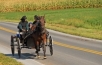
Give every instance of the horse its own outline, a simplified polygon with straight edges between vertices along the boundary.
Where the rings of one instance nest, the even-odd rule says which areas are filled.
[[[45,16],[37,16],[39,17],[39,21],[38,19],[35,24],[33,24],[32,28],[31,26],[31,31],[33,31],[32,36],[32,37],[34,41],[36,52],[38,57],[40,57],[39,54],[40,48],[42,47],[44,55],[44,59],[48,58],[46,56],[46,42],[47,44],[46,40],[47,42],[47,37],[45,27],[45,18],[44,20]]]

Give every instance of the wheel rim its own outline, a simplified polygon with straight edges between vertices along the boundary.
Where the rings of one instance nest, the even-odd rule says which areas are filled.
[[[12,55],[14,56],[14,46],[11,46]]]
[[[52,43],[53,43],[52,40],[53,42],[51,35],[49,38],[49,44],[50,54],[53,55],[53,50]]]
[[[18,49],[18,53],[19,59],[21,56],[21,51],[22,50]]]
[[[19,59],[21,56],[21,49],[20,42],[19,38],[17,38],[18,48],[18,53]]]
[[[50,54],[53,55],[53,48],[54,47],[50,46]]]
[[[11,50],[13,57],[15,52],[14,43],[14,39],[12,35],[11,37]]]

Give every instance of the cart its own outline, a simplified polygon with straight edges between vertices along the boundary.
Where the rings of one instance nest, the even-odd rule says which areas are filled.
[[[35,49],[34,46],[34,42],[32,38],[33,37],[29,37],[25,39],[23,38],[22,42],[21,43],[21,38],[23,34],[23,32],[17,32],[17,34],[15,35],[11,35],[11,50],[13,57],[15,54],[15,48],[17,48],[17,50],[19,58],[21,58],[21,51],[23,48],[30,49]],[[47,41],[45,42],[47,42],[46,47],[49,47],[49,50],[52,57],[53,53],[53,40],[51,36],[50,35],[47,37]],[[42,47],[41,46],[41,48],[42,48]]]

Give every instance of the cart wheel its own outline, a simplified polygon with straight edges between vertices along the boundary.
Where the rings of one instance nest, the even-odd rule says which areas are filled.
[[[13,57],[15,53],[15,51],[14,40],[13,36],[11,36],[11,50]]]
[[[18,52],[19,59],[21,56],[21,51],[20,40],[18,37],[17,40],[18,48],[17,46]]]
[[[18,55],[20,59],[21,57],[21,50],[22,49],[18,48]]]
[[[53,40],[51,36],[49,38],[49,44],[50,54],[53,55],[53,49],[52,44],[53,46]]]
[[[14,56],[14,55],[15,51],[14,53],[15,49],[14,46],[11,46],[12,55]]]

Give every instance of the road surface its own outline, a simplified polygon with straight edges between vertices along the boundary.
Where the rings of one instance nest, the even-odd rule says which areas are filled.
[[[54,54],[52,57],[50,54],[48,46],[47,49],[47,53],[46,51],[47,57],[48,58],[44,60],[42,57],[42,51],[40,52],[41,58],[39,59],[35,57],[35,49],[22,49],[22,55],[21,59],[19,59],[17,53],[16,53],[14,57],[12,55],[10,49],[10,37],[11,35],[15,35],[15,33],[17,30],[17,24],[10,23],[0,22],[0,52],[2,52],[8,56],[10,56],[26,65],[53,65],[102,65],[102,41],[100,40],[91,39],[82,37],[76,36],[71,35],[58,32],[51,30],[47,30],[49,31],[51,36],[53,37],[54,43],[53,47],[54,49]]]

